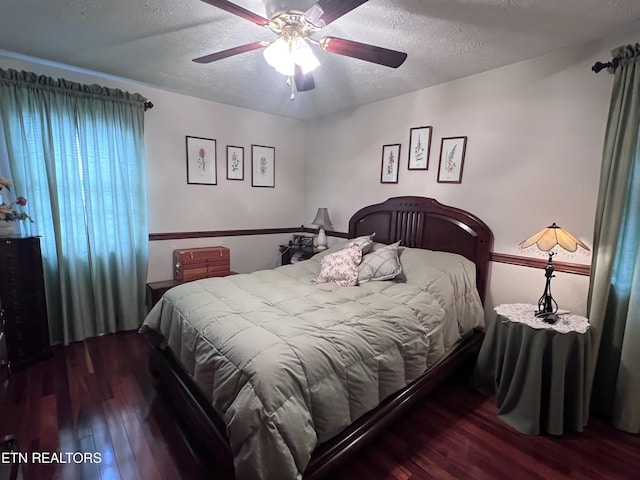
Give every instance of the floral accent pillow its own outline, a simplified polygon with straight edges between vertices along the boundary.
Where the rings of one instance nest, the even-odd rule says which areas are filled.
[[[327,255],[322,259],[321,266],[321,270],[319,276],[312,281],[315,283],[335,283],[342,286],[355,286],[358,281],[358,266],[362,260],[362,249],[358,244],[354,244],[337,252]]]

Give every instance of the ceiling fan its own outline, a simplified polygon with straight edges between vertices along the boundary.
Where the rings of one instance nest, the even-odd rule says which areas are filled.
[[[366,2],[368,0],[319,0],[304,12],[296,11],[277,11],[268,19],[226,0],[201,0],[207,3],[259,25],[268,28],[279,36],[275,41],[257,41],[197,58],[192,61],[199,63],[206,64],[239,54],[263,48],[265,59],[279,72],[287,76],[292,89],[292,100],[294,95],[291,77],[295,78],[295,86],[298,91],[306,91],[315,88],[315,83],[311,72],[318,66],[319,62],[313,53],[308,42],[317,45],[327,52],[350,57],[393,68],[400,67],[408,55],[402,52],[331,36],[325,36],[318,40],[311,38],[312,34]]]

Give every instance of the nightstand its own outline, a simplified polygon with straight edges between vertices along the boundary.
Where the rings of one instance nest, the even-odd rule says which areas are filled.
[[[181,282],[174,280],[166,280],[160,281],[150,282],[146,284],[146,303],[148,311],[150,311],[160,299],[165,292],[174,287],[181,284]]]
[[[279,246],[281,261],[281,265],[285,265],[298,262],[296,261],[306,260],[310,258],[314,255],[322,251],[316,248],[312,247],[304,247],[296,245],[281,245]]]
[[[538,306],[527,304],[504,304],[495,308],[497,318],[488,320],[485,336],[471,380],[472,387],[485,394],[495,394],[501,420],[522,433],[534,435],[541,433],[560,435],[566,430],[582,431],[587,422],[589,413],[589,399],[587,393],[587,373],[590,351],[590,332],[588,319],[574,314],[561,314],[557,323],[549,324],[534,316]]]
[[[169,289],[187,282],[183,282],[173,279],[171,280],[166,280],[150,282],[146,283],[146,301],[147,311],[150,311],[160,299]],[[238,273],[233,271],[228,275],[235,275]],[[212,278],[220,278],[218,277],[209,277]]]

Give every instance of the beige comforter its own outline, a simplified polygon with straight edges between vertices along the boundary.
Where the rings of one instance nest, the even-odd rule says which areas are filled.
[[[404,248],[400,256],[404,270],[403,278],[392,281],[375,281],[352,287],[311,283],[319,271],[321,254],[310,260],[266,271],[197,281],[172,288],[153,309],[143,323],[164,335],[175,354],[205,393],[226,423],[238,480],[284,480],[300,478],[315,447],[335,435],[386,397],[409,384],[441,359],[463,335],[483,325],[483,310],[475,286],[475,266],[458,255]]]

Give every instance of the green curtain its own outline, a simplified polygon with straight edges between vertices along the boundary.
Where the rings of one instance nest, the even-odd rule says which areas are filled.
[[[638,144],[640,125],[640,44],[616,48],[611,54],[622,59],[616,69],[604,145],[602,166],[594,232],[594,251],[588,305],[598,357],[592,359],[590,371],[593,378],[592,395],[592,411],[607,415],[616,427],[632,433],[640,433],[640,168],[638,164],[640,153]]]
[[[16,190],[28,200],[26,210],[35,222],[22,224],[28,234],[41,236],[51,343],[67,343],[104,333],[137,328],[145,314],[145,287],[148,259],[148,238],[144,138],[144,97],[95,85],[85,85],[24,72],[0,69],[0,106],[11,172]]]

